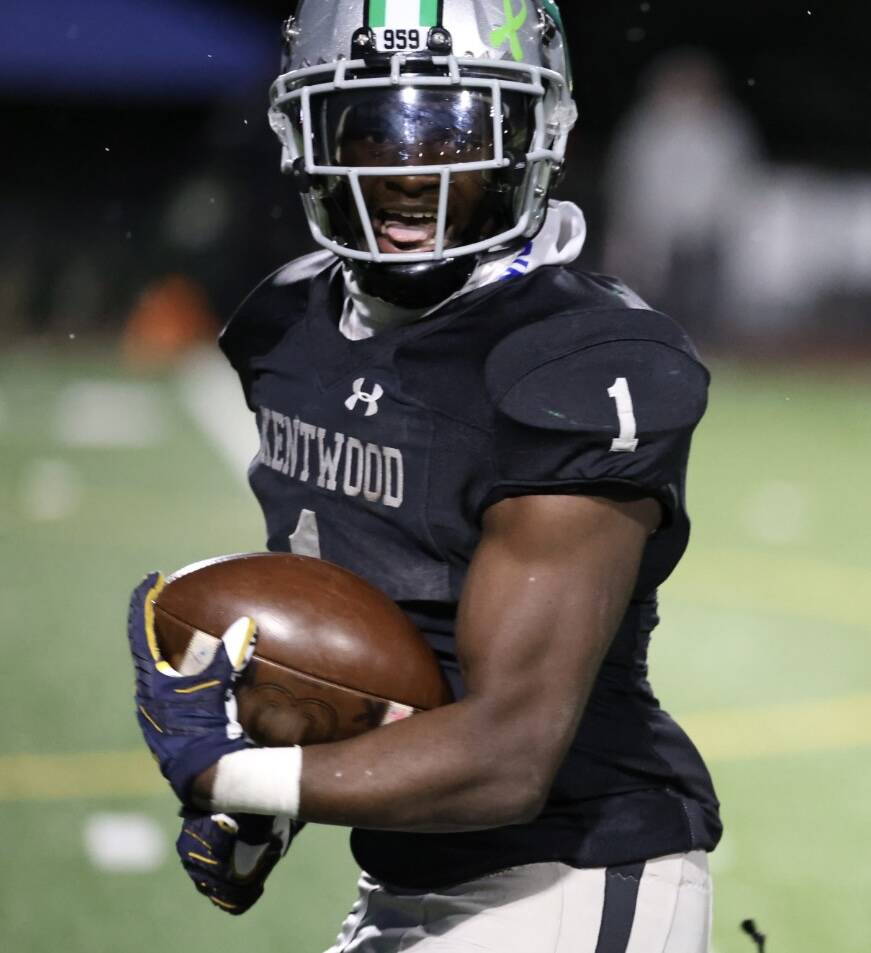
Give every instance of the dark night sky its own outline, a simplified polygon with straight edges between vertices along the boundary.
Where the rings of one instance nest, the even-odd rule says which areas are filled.
[[[807,6],[815,0],[736,0],[722,4],[693,0],[563,0],[562,9],[572,41],[576,88],[582,119],[578,134],[594,154],[604,147],[614,126],[633,99],[640,79],[661,52],[683,46],[701,46],[713,51],[722,62],[734,92],[754,116],[771,154],[784,159],[866,168],[871,157],[871,59],[867,52],[871,23],[871,7],[856,0],[844,5]],[[62,137],[68,153],[67,173],[75,176],[77,165],[90,163],[93,144],[102,137],[161,174],[161,155],[171,164],[183,161],[215,114],[214,104],[180,106],[156,102],[85,102],[78,98],[65,102],[0,101],[7,128],[20,148],[0,155],[0,174],[21,177],[40,174],[40,164],[29,161],[55,148]],[[264,82],[234,107],[249,114],[260,135],[269,136],[264,120],[266,87],[278,60],[278,35],[281,22],[293,6],[291,0],[223,0],[275,22],[276,64],[264,63]]]
[[[640,78],[661,52],[683,46],[702,46],[714,52],[723,63],[733,89],[755,117],[773,154],[789,158],[865,167],[871,154],[871,58],[867,53],[871,24],[871,8],[858,0],[815,7],[814,0],[739,0],[723,3],[700,0],[562,0],[562,10],[572,41],[577,96],[582,112],[581,133],[594,149],[603,143],[634,96]],[[182,108],[161,103],[87,104],[78,99],[55,104],[48,125],[44,108],[38,117],[31,102],[0,102],[26,156],[29,150],[43,151],[58,122],[73,148],[85,146],[94,129],[108,128],[120,139],[141,136],[152,142],[159,128],[173,129],[178,120],[186,130],[209,115],[208,105]],[[276,62],[264,64],[263,89],[251,91],[252,112],[265,103],[266,85],[278,61],[278,27],[293,5],[292,0],[223,0],[275,23]]]
[[[236,205],[246,227],[272,239],[274,248],[265,252],[251,240],[251,263],[238,265],[238,285],[225,290],[231,300],[261,275],[264,261],[279,263],[305,230],[289,212],[272,222],[269,209],[297,209],[296,196],[278,171],[278,147],[266,123],[267,86],[278,70],[280,24],[294,6],[289,0],[221,0],[264,17],[267,30],[275,29],[275,59],[263,64],[263,81],[233,100],[182,104],[122,98],[110,101],[68,96],[0,101],[4,119],[4,140],[16,146],[0,151],[0,200],[26,211],[25,220],[41,234],[68,234],[56,222],[71,222],[76,235],[89,228],[94,241],[111,247],[132,233],[139,236],[129,247],[148,269],[157,246],[152,236],[155,213],[187,176],[217,172],[237,183]],[[780,160],[866,171],[871,157],[871,59],[867,52],[871,7],[856,0],[840,9],[830,2],[818,9],[811,0],[736,0],[724,4],[694,0],[563,0],[561,7],[571,37],[577,97],[582,116],[572,149],[576,180],[585,193],[575,196],[595,212],[607,147],[615,125],[634,100],[642,77],[662,52],[688,46],[707,48],[720,60],[733,90],[754,118],[769,154]]]
[[[658,53],[679,46],[704,46],[722,58],[735,90],[758,119],[774,152],[866,164],[871,155],[871,58],[868,54],[868,38],[871,34],[871,7],[859,0],[819,4],[811,0],[730,0],[724,3],[707,0],[562,0],[561,8],[572,42],[578,96],[587,133],[595,136],[606,134],[633,96],[639,77]],[[275,0],[236,1],[248,9],[256,8],[280,22],[293,5]]]

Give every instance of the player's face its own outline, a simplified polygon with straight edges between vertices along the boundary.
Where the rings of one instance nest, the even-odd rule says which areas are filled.
[[[436,246],[441,179],[438,174],[422,174],[414,172],[415,167],[489,161],[494,157],[492,103],[479,94],[466,91],[443,92],[408,88],[393,94],[390,100],[377,103],[365,98],[353,104],[342,114],[336,152],[339,165],[361,168],[408,168],[408,175],[362,175],[359,182],[380,252],[391,254],[433,252]],[[480,211],[486,194],[485,172],[453,172],[448,197],[445,243],[448,248],[462,243],[476,220],[481,228],[487,228]]]
[[[383,253],[419,253],[435,251],[441,181],[438,175],[415,175],[411,170],[407,176],[366,177],[360,182],[379,249]],[[452,178],[447,207],[446,248],[460,244],[459,236],[467,234],[485,196],[485,184],[482,172],[456,173]],[[375,164],[366,162],[372,151],[370,141],[362,140],[348,144],[355,164]]]

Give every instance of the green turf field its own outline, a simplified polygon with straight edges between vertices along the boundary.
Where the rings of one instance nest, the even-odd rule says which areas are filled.
[[[236,922],[195,895],[171,854],[151,873],[111,873],[93,866],[84,849],[84,831],[95,813],[139,814],[155,820],[169,847],[175,835],[174,803],[142,751],[130,704],[131,679],[124,635],[125,601],[132,584],[149,568],[171,569],[207,555],[261,548],[261,518],[253,500],[188,415],[175,376],[139,378],[146,401],[117,407],[129,430],[99,446],[87,432],[70,445],[70,384],[124,380],[112,354],[79,351],[72,343],[67,354],[9,353],[0,358],[0,625],[5,656],[0,713],[0,808],[3,866],[0,875],[0,946],[11,953],[218,953],[222,951],[319,953],[330,943],[353,895],[354,873],[342,830],[307,829],[254,912]],[[752,915],[770,936],[768,953],[866,953],[871,946],[871,869],[865,860],[871,811],[871,627],[865,605],[871,586],[871,387],[868,372],[772,372],[722,367],[715,376],[711,411],[697,439],[689,493],[697,527],[689,555],[663,594],[663,623],[653,645],[653,682],[666,707],[680,715],[710,760],[724,806],[727,835],[717,855],[715,953],[753,953],[736,927]]]

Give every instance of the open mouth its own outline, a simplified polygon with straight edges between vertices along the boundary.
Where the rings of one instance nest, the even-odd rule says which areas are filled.
[[[438,226],[438,211],[434,208],[381,208],[371,219],[380,252],[391,254],[400,253],[418,253],[433,252],[435,248]],[[446,235],[446,241],[450,234],[451,228],[449,220]]]

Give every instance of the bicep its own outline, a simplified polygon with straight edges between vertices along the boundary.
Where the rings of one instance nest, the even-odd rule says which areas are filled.
[[[460,609],[457,632],[459,656],[470,700],[480,706],[506,731],[521,735],[527,744],[542,752],[543,771],[555,771],[573,734],[600,666],[629,603],[647,538],[658,527],[660,506],[650,499],[626,503],[585,496],[531,496],[506,500],[490,508],[484,516],[484,532],[469,572]]]

